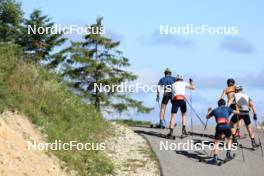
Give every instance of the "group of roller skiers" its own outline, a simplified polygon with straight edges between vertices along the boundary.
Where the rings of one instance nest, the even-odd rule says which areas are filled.
[[[226,159],[232,159],[234,155],[231,155],[231,147],[232,143],[238,144],[237,138],[241,137],[240,136],[240,130],[242,123],[242,119],[246,126],[249,136],[251,140],[252,148],[256,148],[258,146],[255,140],[253,131],[251,126],[250,113],[251,109],[253,113],[253,117],[256,122],[257,118],[257,114],[256,109],[251,98],[243,91],[243,87],[239,85],[235,85],[235,80],[231,78],[227,80],[227,86],[224,90],[217,103],[218,107],[214,109],[210,108],[208,110],[206,117],[208,119],[214,116],[217,124],[215,133],[214,137],[215,139],[214,143],[217,145],[221,139],[227,138],[228,149],[226,155]],[[159,80],[157,92],[156,102],[157,100],[159,103],[161,90],[162,86],[164,91],[161,103],[160,114],[160,121],[159,126],[164,128],[164,117],[167,105],[170,100],[172,105],[171,114],[169,128],[169,132],[166,137],[169,138],[173,135],[173,131],[175,123],[175,120],[178,109],[180,109],[182,116],[182,135],[188,135],[186,128],[187,115],[186,114],[187,110],[186,97],[186,89],[195,90],[195,85],[192,79],[189,79],[189,82],[185,82],[183,75],[176,75],[176,77],[172,76],[172,72],[168,67],[164,72],[165,76]],[[218,149],[219,148],[215,147],[214,152],[214,158],[208,162],[213,164],[217,164],[218,160]],[[225,97],[228,97],[226,102]],[[229,116],[232,116],[230,121]]]

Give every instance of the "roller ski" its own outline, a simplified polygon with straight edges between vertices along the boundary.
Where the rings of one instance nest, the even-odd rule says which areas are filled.
[[[234,159],[236,155],[234,152],[234,154],[228,153],[230,154],[227,154],[225,159],[223,161],[219,161],[223,163],[221,164],[225,164],[230,161]]]
[[[208,160],[201,158],[200,157],[199,162],[201,162],[212,165],[221,166],[222,164],[223,163],[214,157],[213,159],[209,160]]]
[[[215,157],[211,160],[209,160],[199,159],[199,162],[204,162],[208,164],[219,166],[222,166],[220,165],[225,164],[230,161],[234,159],[236,155],[234,154],[230,154],[232,153],[228,152],[225,159],[223,160],[218,159],[217,156],[213,156]]]

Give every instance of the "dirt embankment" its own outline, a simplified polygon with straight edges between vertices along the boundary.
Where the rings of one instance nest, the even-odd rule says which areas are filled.
[[[48,155],[45,151],[30,149],[28,147],[28,141],[35,141],[38,143],[44,143],[43,137],[39,130],[33,126],[31,122],[25,117],[16,113],[9,112],[5,112],[0,115],[0,175],[5,176],[37,176],[35,175],[44,176],[64,176],[69,175],[62,168],[62,163],[54,156],[50,154]]]
[[[17,113],[7,111],[0,115],[0,176],[37,176],[35,175],[43,176],[69,176],[78,175],[73,171],[66,171],[65,165],[57,158],[49,152],[41,150],[29,149],[29,141],[39,143],[45,143],[45,138],[38,128],[31,123],[28,118]],[[114,175],[119,176],[136,176],[140,175],[149,176],[154,176],[159,175],[159,164],[157,159],[144,138],[135,133],[131,130],[121,125],[113,124],[113,126],[116,135],[106,141],[106,153],[115,165]]]

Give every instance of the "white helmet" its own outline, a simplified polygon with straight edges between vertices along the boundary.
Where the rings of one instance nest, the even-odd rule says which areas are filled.
[[[176,75],[176,80],[183,80],[184,78],[184,76],[179,74]]]
[[[235,90],[236,92],[241,91],[243,91],[243,86],[239,85],[237,85],[236,87],[235,85]]]

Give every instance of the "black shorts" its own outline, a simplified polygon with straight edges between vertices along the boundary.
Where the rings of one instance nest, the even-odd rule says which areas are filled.
[[[233,115],[231,119],[231,122],[234,124],[238,122],[238,118],[239,120],[243,119],[245,124],[248,125],[252,124],[251,123],[250,116],[248,112],[245,113],[243,112],[242,111],[240,115]]]
[[[163,104],[167,105],[169,100],[171,100],[172,96],[172,93],[166,93],[165,95],[164,93],[162,100],[162,104]]]
[[[187,107],[186,102],[185,100],[172,100],[172,106],[171,113],[177,113],[177,112],[180,107],[181,112],[184,113],[187,111]]]
[[[222,135],[224,134],[226,138],[230,138],[232,133],[231,130],[230,126],[225,124],[222,125],[220,124],[216,126],[215,138],[216,140],[220,140],[222,139]]]

